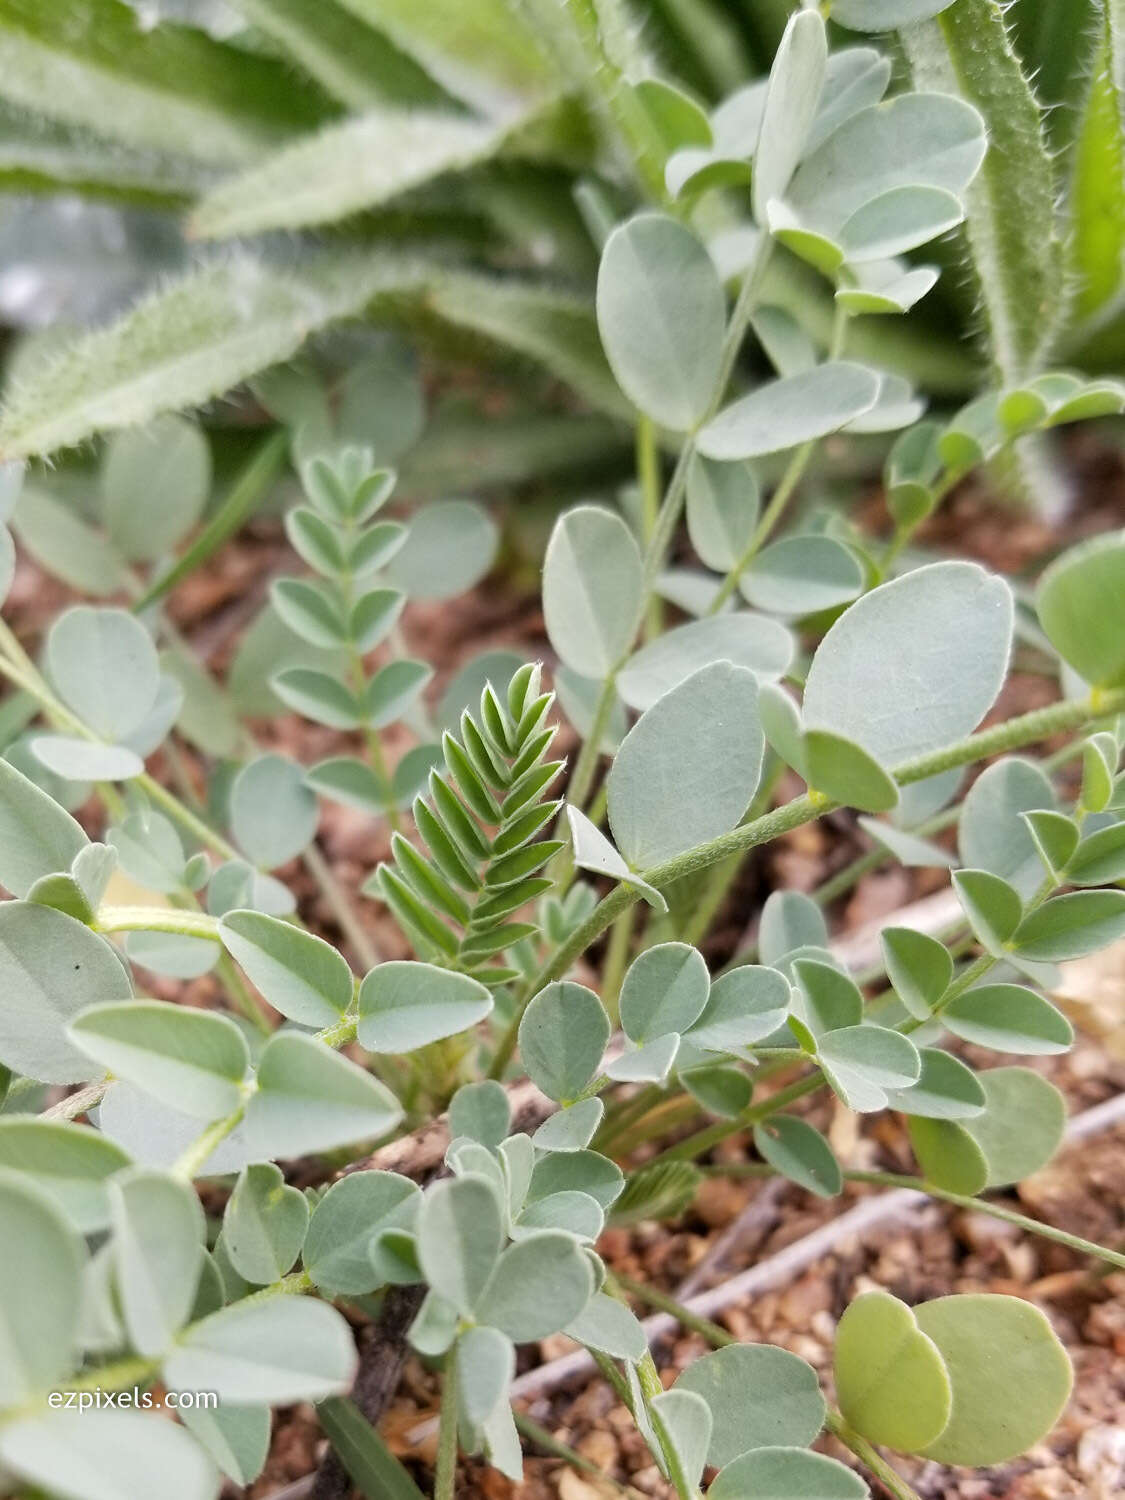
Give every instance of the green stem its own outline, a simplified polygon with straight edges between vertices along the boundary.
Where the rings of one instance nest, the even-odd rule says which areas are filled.
[[[213,1122],[190,1144],[172,1166],[173,1175],[184,1178],[190,1183],[221,1141],[227,1137],[241,1121],[245,1112],[244,1101],[228,1116]]]
[[[434,1483],[434,1500],[454,1500],[457,1453],[458,1401],[458,1377],[456,1351],[455,1344],[446,1357],[444,1364],[436,1465]]]
[[[184,910],[169,907],[129,906],[102,907],[97,914],[94,926],[96,930],[104,934],[132,931],[151,931],[203,938],[219,941],[219,919],[205,912]]]
[[[769,1098],[756,1105],[752,1104],[732,1120],[720,1121],[660,1153],[653,1161],[692,1160],[708,1151],[729,1137],[752,1129],[758,1124],[824,1085],[823,1077],[819,1072],[815,1072],[779,1090]]]
[[[985,1199],[950,1192],[924,1179],[890,1172],[850,1170],[843,1174],[847,1180],[880,1186],[911,1189],[960,1208],[982,1213],[1017,1227],[1026,1232],[1054,1241],[1080,1254],[1101,1260],[1119,1269],[1125,1269],[1125,1255]]]
[[[669,1314],[674,1317],[686,1328],[699,1334],[717,1349],[738,1343],[736,1337],[713,1321],[694,1312],[672,1297],[658,1289],[636,1280],[616,1270],[613,1274],[613,1281],[625,1291],[647,1305]]]
[[[802,478],[820,440],[814,439],[802,444],[793,451],[781,478],[744,551],[724,580],[712,602],[709,613],[717,613],[734,593],[744,572],[772,534]],[[837,301],[828,360],[836,360],[842,353],[848,321],[847,309]]]
[[[833,1435],[857,1457],[895,1500],[920,1500],[918,1493],[888,1464],[868,1441],[850,1427],[841,1415],[830,1407],[826,1417],[826,1425]]]
[[[642,536],[647,547],[654,533],[661,504],[661,471],[656,429],[652,419],[642,414],[638,417],[636,429],[636,466],[641,502]],[[657,637],[663,629],[663,604],[659,596],[653,591],[646,600],[645,635],[650,639]]]
[[[601,754],[601,745],[611,714],[616,693],[616,679],[616,666],[607,676],[601,685],[589,733],[584,739],[567,788],[567,803],[584,811]]]
[[[628,963],[633,935],[635,907],[628,907],[617,919],[611,929],[603,970],[601,991],[603,1002],[615,1026],[618,1019],[618,1002],[622,982]]]
[[[900,786],[923,780],[942,772],[1088,725],[1089,721],[1125,710],[1125,689],[1094,693],[1089,699],[1061,702],[1025,714],[968,737],[944,749],[913,758],[894,769],[891,774]],[[816,792],[807,792],[786,804],[641,873],[642,878],[659,890],[684,876],[704,870],[732,855],[768,842],[833,810],[838,804]],[[497,1049],[488,1076],[501,1077],[515,1049],[519,1023],[527,1003],[546,984],[565,975],[574,961],[639,897],[626,886],[617,885],[556,951],[542,969],[524,985],[508,1028]]]

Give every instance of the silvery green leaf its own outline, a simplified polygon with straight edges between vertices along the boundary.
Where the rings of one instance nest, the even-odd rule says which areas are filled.
[[[55,1083],[79,1082],[102,1076],[102,1069],[68,1039],[67,1024],[88,1005],[129,995],[131,987],[127,972],[113,948],[81,923],[49,907],[13,901],[0,904],[0,1061],[27,1077]]]
[[[567,1153],[553,1153],[536,1158],[528,1193],[528,1202],[533,1203],[562,1191],[580,1191],[588,1194],[607,1210],[621,1194],[624,1186],[624,1175],[615,1162],[595,1151],[586,1150]]]
[[[54,494],[41,481],[25,486],[11,519],[12,528],[23,550],[53,576],[91,596],[101,598],[111,595],[125,584],[125,565],[102,531],[89,524],[65,501]]]
[[[500,1145],[498,1154],[507,1186],[507,1198],[510,1214],[516,1214],[525,1202],[537,1155],[529,1136],[521,1132],[510,1136]]]
[[[200,1120],[156,1100],[131,1084],[117,1080],[108,1090],[97,1111],[98,1126],[105,1136],[125,1149],[138,1164],[155,1168],[171,1168],[201,1133]],[[248,1146],[244,1127],[240,1126],[230,1132],[195,1172],[197,1178],[238,1172],[249,1161],[260,1160],[264,1153],[252,1151]]]
[[[500,533],[491,516],[478,504],[461,500],[447,500],[421,507],[411,515],[407,538],[387,569],[388,580],[414,600],[443,600],[470,589],[487,574],[495,558]]]
[[[529,1077],[550,1098],[561,1101],[575,1099],[593,1079],[600,1065],[611,1031],[609,1018],[598,996],[586,987],[570,981],[555,981],[536,994],[525,1010],[519,1028],[520,1055]]]
[[[54,775],[40,763],[31,748],[31,742],[35,735],[33,731],[22,733],[8,745],[0,758],[46,793],[66,811],[73,813],[87,801],[93,789],[90,783],[76,783]],[[11,705],[13,712],[18,708],[25,719],[31,719],[35,711],[34,701],[27,699],[22,705],[15,699]]]
[[[6,1469],[66,1500],[141,1500],[157,1486],[166,1500],[216,1500],[220,1479],[211,1461],[192,1436],[169,1421],[153,1420],[150,1414],[116,1409],[93,1413],[61,1409],[22,1418],[6,1427],[0,1437],[0,1458]]]
[[[283,578],[274,581],[270,589],[270,598],[277,613],[287,626],[312,645],[329,649],[345,646],[349,637],[348,623],[336,592],[323,582],[294,578]]]
[[[362,721],[369,729],[379,729],[393,723],[404,715],[433,676],[433,670],[427,663],[411,659],[398,659],[380,668],[369,681],[360,699]]]
[[[1082,957],[1114,942],[1125,932],[1125,891],[1117,889],[1075,891],[1056,897],[1026,915],[1012,937],[1012,946],[1017,956],[1035,962],[1057,962]]]
[[[152,754],[163,742],[178,718],[183,704],[183,690],[177,679],[171,675],[161,674],[158,682],[157,693],[152,706],[148,713],[134,729],[122,736],[122,744],[143,758]]]
[[[810,154],[830,136],[846,119],[882,99],[891,77],[891,62],[874,48],[865,46],[834,49],[829,56],[818,111],[806,144],[806,154]]]
[[[805,1361],[783,1350],[762,1344],[735,1344],[699,1358],[680,1375],[673,1389],[685,1389],[702,1397],[712,1412],[713,1426],[707,1453],[708,1463],[719,1468],[748,1451],[778,1444],[805,1447],[813,1441],[823,1426],[826,1408],[814,1371]]]
[[[669,1032],[683,1033],[697,1020],[707,1004],[709,989],[709,977],[705,962],[698,950],[685,943],[669,942],[648,948],[635,959],[625,975],[620,994],[620,1011],[622,1027],[630,1040],[639,1044],[662,1038]]]
[[[601,1292],[595,1292],[581,1313],[564,1330],[569,1337],[610,1356],[635,1362],[643,1356],[647,1346],[644,1331],[638,1319],[623,1303]]]
[[[166,415],[142,426],[116,434],[107,445],[99,476],[103,513],[108,532],[122,555],[130,561],[158,561],[168,553],[199,520],[211,489],[211,457],[206,437],[195,423],[181,416]]]
[[[757,309],[751,321],[754,332],[779,376],[792,376],[811,369],[818,363],[817,351],[813,340],[793,315],[783,308],[767,304]]]
[[[826,948],[828,944],[828,932],[822,909],[809,897],[798,891],[774,891],[767,899],[762,911],[758,940],[762,963],[771,966],[796,949],[804,947]]]
[[[236,754],[240,737],[238,720],[229,696],[215,681],[211,674],[189,653],[173,647],[160,652],[160,663],[164,676],[176,679],[184,695],[176,725],[179,734],[207,754],[216,757],[229,757]]]
[[[315,1039],[299,1033],[285,1031],[272,1034],[257,1064],[258,1091],[251,1096],[246,1111],[246,1135],[254,1150],[272,1158],[314,1153],[358,1141],[380,1138],[402,1120],[402,1109],[390,1091],[361,1068]]]
[[[73,860],[89,842],[80,825],[48,794],[6,760],[0,758],[0,883],[16,897],[25,897],[33,884],[43,876],[70,868]]]
[[[458,1308],[431,1289],[426,1294],[421,1307],[408,1332],[409,1343],[420,1353],[430,1357],[437,1357],[446,1352],[452,1344],[458,1330],[459,1317]]]
[[[248,763],[236,776],[230,791],[230,821],[234,837],[250,859],[268,869],[285,863],[306,848],[316,834],[317,806],[315,796],[305,783],[303,769],[296,763],[278,754],[265,754]]]
[[[418,1255],[431,1291],[449,1302],[465,1317],[473,1316],[495,1267],[503,1240],[501,1206],[494,1187],[484,1178],[469,1176],[434,1183],[424,1194],[417,1221]]]
[[[891,432],[906,428],[917,422],[927,407],[925,400],[915,396],[912,385],[901,376],[883,371],[877,371],[880,383],[877,401],[871,409],[848,424],[844,430],[849,433],[862,434]]]
[[[921,265],[907,271],[900,260],[867,261],[845,269],[836,293],[836,301],[851,314],[901,314],[906,312],[933,288],[938,278],[937,267]],[[975,457],[964,468],[978,461]]]
[[[151,637],[135,617],[124,610],[75,606],[58,616],[47,637],[46,656],[48,672],[61,697],[90,730],[108,740],[119,739],[138,727],[153,706],[159,683],[159,662]]]
[[[918,1081],[905,1090],[886,1090],[889,1107],[910,1116],[936,1120],[964,1120],[980,1115],[985,1108],[985,1094],[976,1074],[962,1062],[947,1052],[936,1048],[919,1048],[922,1066]]]
[[[245,1038],[234,1022],[220,1013],[146,999],[88,1005],[70,1025],[70,1039],[104,1068],[176,1108],[205,1121],[229,1115],[240,1103],[242,1082],[250,1060]]]
[[[510,1339],[495,1327],[477,1326],[466,1330],[458,1339],[455,1351],[458,1374],[457,1386],[458,1414],[462,1428],[473,1440],[472,1447],[476,1444],[477,1435],[501,1404],[507,1405],[509,1387],[515,1371],[515,1350]]]
[[[597,704],[604,685],[597,680],[581,676],[561,663],[554,673],[554,684],[559,704],[567,718],[583,739],[589,738],[593,728]],[[603,727],[599,748],[602,754],[611,754],[615,752],[627,729],[624,706],[619,696],[614,691],[607,721]]]
[[[135,931],[125,935],[125,949],[132,964],[160,975],[182,979],[194,979],[210,971],[221,957],[221,947],[209,939],[175,933]]]
[[[1023,910],[1023,904],[1018,892],[1006,881],[991,872],[971,869],[955,871],[952,880],[958,899],[974,933],[983,946],[996,957],[1004,956],[1006,944],[1019,925]]]
[[[892,30],[928,19],[946,9],[951,0],[836,0],[832,12],[833,20],[849,29],[866,32],[882,32]]]
[[[659,635],[634,654],[616,677],[621,698],[633,708],[644,710],[695,672],[715,661],[726,661],[754,672],[760,678],[775,678],[784,674],[793,658],[794,644],[791,634],[777,622],[748,612],[737,612],[689,622]]]
[[[624,883],[634,888],[651,907],[660,912],[667,911],[667,904],[660,892],[636,876],[614,846],[578,808],[567,805],[566,812],[571,835],[575,864],[579,867]]]
[[[995,700],[1006,673],[1012,632],[1013,604],[1008,584],[971,563],[943,562],[926,566],[871,591],[849,608],[835,623],[816,650],[806,683],[803,717],[808,728],[824,728],[851,738],[885,767],[940,748],[971,732]]]
[[[962,862],[969,867],[986,870],[1007,880],[1025,899],[1031,896],[1043,881],[1043,869],[1033,838],[1021,814],[1035,810],[1056,810],[1057,797],[1048,774],[1034,761],[1011,755],[986,768],[968,790],[958,827],[958,845]]]
[[[719,378],[725,320],[725,298],[717,272],[701,242],[685,225],[666,215],[647,211],[628,220],[612,232],[603,250],[598,278],[596,304],[599,331],[613,372],[626,395],[647,416],[676,431],[689,431],[702,419],[711,404]]]
[[[989,1069],[977,1075],[985,1094],[985,1111],[961,1122],[960,1126],[980,1148],[987,1162],[987,1186],[995,1187],[1021,1181],[1043,1167],[1054,1155],[1062,1141],[1067,1112],[1064,1098],[1053,1084],[1028,1068],[1016,1066]]]
[[[1125,641],[1120,628],[1120,599],[1125,570],[1125,531],[1093,538],[1068,550],[1045,571],[1038,588],[1035,605],[1043,628],[1058,653],[1086,681],[1100,687],[1116,687],[1125,680]]]
[[[350,1387],[358,1360],[350,1326],[336,1310],[321,1300],[296,1296],[280,1296],[261,1301],[250,1300],[233,1304],[192,1325],[163,1363],[162,1376],[166,1385],[179,1391],[214,1390],[221,1401],[240,1406],[255,1404],[284,1405],[345,1393]]]
[[[1023,814],[1023,820],[1029,831],[1046,872],[1055,880],[1067,867],[1078,845],[1080,835],[1077,823],[1065,814],[1050,810],[1039,810]]]
[[[1081,886],[1114,883],[1125,877],[1125,822],[1120,822],[1098,829],[1081,839],[1073,856],[1066,866],[1066,878],[1069,883]]]
[[[457,1034],[483,1020],[492,1011],[492,996],[485,986],[471,977],[424,963],[397,961],[378,964],[366,977],[360,987],[358,1036],[362,1046],[374,1052],[405,1053]]]
[[[264,1466],[270,1444],[271,1416],[269,1409],[263,1406],[218,1406],[213,1410],[200,1406],[183,1408],[179,1413],[180,1420],[228,1478],[237,1485],[246,1486],[258,1477]]]
[[[686,1031],[684,1041],[695,1047],[716,1052],[732,1051],[762,1041],[784,1023],[790,1005],[791,993],[786,980],[775,969],[754,965],[741,965],[720,976],[711,984],[709,996],[701,1013]]]
[[[1074,1042],[1073,1028],[1062,1013],[1034,991],[1023,986],[1008,984],[993,984],[975,987],[954,998],[942,1011],[942,1024],[961,1039],[996,1051],[1032,1055],[1049,1055],[1065,1052]]]
[[[605,1111],[601,1098],[591,1097],[565,1107],[548,1116],[536,1130],[532,1138],[533,1145],[540,1151],[573,1151],[587,1148],[601,1123]]]
[[[758,482],[750,465],[741,462],[723,463],[694,453],[691,459],[687,476],[686,522],[693,547],[707,567],[725,573],[732,568],[748,546],[761,508]]]
[[[132,1348],[149,1359],[164,1355],[191,1312],[203,1261],[204,1216],[200,1202],[189,1185],[171,1175],[135,1167],[117,1176],[109,1185],[115,1279],[122,1315]]]
[[[352,1002],[353,978],[345,959],[328,942],[259,911],[237,910],[226,912],[218,928],[224,945],[269,1003],[287,1017],[310,1027],[328,1026],[336,1022]]]
[[[786,203],[811,230],[835,241],[848,219],[873,199],[897,187],[936,187],[960,196],[978,171],[985,153],[984,121],[972,106],[949,95],[937,93],[905,93],[884,104],[871,106],[851,116],[800,165],[786,195]]]
[[[917,1049],[908,1037],[887,1028],[862,1023],[831,1031],[817,1040],[818,1060],[831,1086],[849,1107],[859,1112],[869,1112],[887,1107],[887,1091],[908,1088],[920,1078],[921,1062]]]
[[[920,1305],[915,1312],[919,1328],[936,1344],[952,1388],[952,1406],[949,1424],[923,1451],[943,1464],[999,1465],[1039,1443],[1057,1423],[1070,1396],[1075,1376],[1067,1353],[1044,1313],[1029,1302],[1013,1296],[980,1294],[948,1295]]]
[[[850,977],[828,964],[806,958],[797,958],[792,965],[797,987],[793,993],[793,1013],[816,1038],[843,1028],[854,1028],[860,1024],[864,1009],[862,992]]]
[[[501,1254],[477,1302],[475,1312],[479,1322],[497,1328],[516,1343],[534,1342],[561,1330],[581,1313],[593,1293],[593,1274],[586,1254],[574,1236],[560,1231],[545,1230],[516,1242]]]
[[[635,539],[619,516],[598,506],[580,506],[564,513],[555,525],[546,553],[543,577],[543,606],[548,637],[563,662],[579,675],[602,680],[616,667],[632,643],[639,621],[643,595],[641,553]]]
[[[803,739],[802,772],[811,786],[834,800],[867,812],[887,812],[898,804],[898,788],[892,777],[868,752],[845,737],[827,730],[809,729]]]
[[[745,811],[760,779],[764,741],[758,716],[756,678],[745,669],[721,662],[702,668],[656,702],[631,729],[615,758],[607,780],[609,821],[615,839],[630,866],[645,870],[735,826]],[[707,737],[708,755],[701,758],[697,749],[701,733]]]
[[[31,748],[37,759],[55,775],[74,781],[124,781],[140,775],[144,769],[143,760],[133,751],[123,746],[109,745],[93,740],[69,736],[51,734],[36,736],[31,742]]]
[[[777,49],[770,74],[755,157],[752,204],[755,217],[762,224],[769,201],[782,197],[798,164],[818,108],[827,60],[827,39],[823,20],[818,11],[800,11],[790,18]]]
[[[510,1405],[505,1401],[496,1410],[485,1426],[483,1433],[485,1453],[490,1464],[517,1485],[522,1484],[524,1476],[523,1457],[519,1435]]]
[[[680,1047],[680,1036],[673,1032],[656,1037],[640,1046],[627,1048],[618,1056],[606,1064],[605,1071],[607,1077],[619,1082],[663,1083],[675,1062]]]
[[[653,1396],[649,1404],[649,1414],[658,1435],[665,1463],[678,1493],[690,1492],[697,1487],[701,1479],[710,1441],[713,1422],[710,1408],[699,1394],[685,1389],[672,1389]]]
[[[35,1184],[6,1170],[0,1180],[0,1207],[2,1211],[5,1276],[0,1287],[0,1309],[6,1334],[0,1356],[0,1400],[7,1409],[41,1397],[68,1375],[74,1363],[85,1254],[82,1241],[64,1217],[60,1208]]]
[[[864,1481],[851,1469],[834,1459],[799,1447],[769,1446],[750,1451],[733,1460],[716,1477],[708,1491],[713,1500],[739,1500],[752,1493],[757,1500],[866,1500],[870,1493]]]
[[[330,672],[310,667],[290,667],[276,674],[269,680],[273,691],[286,707],[317,723],[336,729],[354,729],[362,721],[362,703],[348,686]]]
[[[760,1155],[782,1175],[820,1197],[834,1197],[842,1191],[843,1179],[840,1167],[828,1141],[808,1122],[789,1115],[780,1114],[754,1127],[755,1146]]]
[[[942,187],[910,185],[893,188],[869,200],[853,212],[840,228],[840,243],[850,263],[891,258],[926,243],[960,223],[964,216],[962,204],[955,194]]]
[[[679,1081],[705,1112],[723,1119],[735,1120],[749,1104],[752,1098],[753,1086],[751,1079],[735,1064],[711,1059],[700,1064],[696,1059],[707,1055],[696,1051],[692,1043],[684,1042],[677,1057]]]
[[[721,585],[719,580],[710,573],[698,569],[682,568],[669,568],[658,575],[654,592],[687,614],[697,618],[707,615],[711,612]],[[718,613],[731,608],[731,600],[726,600],[718,608]]]
[[[863,365],[836,359],[806,372],[766,383],[726,407],[703,428],[698,437],[698,451],[711,459],[736,460],[781,451],[832,433],[872,408],[878,398],[879,378]]]
[[[243,859],[229,859],[224,864],[220,864],[207,885],[207,909],[211,916],[222,916],[244,907],[271,916],[288,916],[298,906],[292,890],[270,874],[265,874]]]
[[[772,613],[796,617],[836,607],[855,599],[864,587],[864,570],[854,551],[828,535],[789,536],[770,545],[757,555],[739,578],[739,589],[750,604]]]
[[[0,1167],[21,1171],[33,1177],[35,1185],[51,1198],[80,1233],[89,1233],[106,1228],[109,1212],[105,1181],[130,1164],[127,1153],[97,1130],[68,1121],[13,1115],[0,1117]]]
[[[185,860],[183,847],[174,825],[160,814],[149,810],[129,815],[119,826],[108,830],[107,841],[115,849],[122,869],[129,878],[150,890],[166,894],[178,890],[183,882]]]
[[[264,1285],[278,1280],[290,1270],[301,1250],[309,1222],[309,1202],[301,1190],[286,1185],[280,1169],[272,1163],[258,1163],[243,1168],[228,1201],[224,1214],[222,1233],[227,1254],[235,1269],[251,1284]]]
[[[315,1207],[304,1244],[303,1261],[316,1286],[329,1297],[369,1292],[380,1284],[369,1253],[373,1239],[388,1229],[414,1229],[422,1199],[419,1189],[406,1178],[390,1172],[363,1170],[348,1174],[330,1187]]]
[[[92,925],[95,919],[95,912],[81,887],[70,873],[42,876],[30,889],[27,896],[29,902],[55,908],[87,925]]]
[[[911,1016],[924,1021],[929,1019],[934,1008],[945,993],[953,977],[953,960],[944,944],[927,934],[909,928],[885,927],[880,935],[887,975],[898,997]]]
[[[867,834],[901,864],[907,867],[940,867],[952,868],[956,861],[948,851],[928,840],[879,819],[861,816],[857,821]]]
[[[500,1083],[492,1079],[486,1079],[479,1082],[465,1084],[456,1091],[449,1105],[449,1124],[452,1137],[466,1136],[490,1148],[498,1146],[508,1133],[511,1125],[511,1111],[507,1092]]]
[[[577,1189],[563,1189],[538,1199],[524,1208],[511,1228],[511,1239],[518,1240],[546,1229],[560,1229],[593,1245],[605,1227],[605,1213],[600,1203],[588,1193]]]

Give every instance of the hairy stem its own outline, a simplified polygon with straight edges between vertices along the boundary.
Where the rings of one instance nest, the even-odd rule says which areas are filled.
[[[436,1465],[434,1481],[434,1500],[454,1500],[457,1453],[458,1374],[455,1344],[446,1357],[444,1364]]]

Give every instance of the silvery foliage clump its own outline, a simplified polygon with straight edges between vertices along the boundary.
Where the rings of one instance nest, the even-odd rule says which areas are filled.
[[[643,211],[607,232],[597,280],[597,324],[622,410],[678,454],[662,504],[580,504],[560,514],[544,557],[543,604],[555,685],[536,662],[472,664],[435,707],[424,698],[430,667],[405,656],[395,628],[406,599],[448,597],[480,580],[497,546],[490,519],[467,501],[403,513],[391,472],[420,401],[415,379],[386,353],[330,394],[308,373],[275,370],[257,394],[286,423],[300,491],[285,502],[293,560],[220,687],[180,641],[160,608],[165,593],[238,525],[255,468],[199,527],[211,482],[206,438],[182,416],[114,438],[102,460],[97,501],[76,515],[37,473],[23,491],[5,474],[5,513],[27,552],[95,598],[128,591],[136,606],[77,605],[51,624],[38,664],[4,633],[0,669],[16,689],[0,779],[0,995],[0,1193],[7,1274],[0,1285],[0,1467],[58,1496],[159,1494],[202,1500],[261,1471],[274,1406],[316,1400],[331,1433],[356,1371],[356,1345],[342,1310],[415,1289],[409,1345],[443,1371],[439,1495],[451,1494],[457,1446],[520,1480],[523,1461],[509,1394],[518,1350],[561,1332],[593,1352],[681,1499],[800,1494],[864,1496],[860,1474],[810,1447],[823,1432],[948,1464],[997,1465],[1037,1443],[1059,1419],[1073,1379],[1065,1350],[1035,1306],[1006,1296],[949,1296],[913,1308],[879,1291],[853,1301],[836,1330],[834,1411],[809,1363],[769,1345],[731,1345],[701,1357],[664,1390],[640,1325],[595,1248],[605,1225],[678,1215],[701,1179],[688,1143],[633,1172],[622,1149],[634,1102],[683,1095],[711,1125],[698,1145],[749,1132],[762,1165],[819,1197],[839,1196],[847,1176],[824,1135],[755,1086],[783,1066],[853,1111],[903,1115],[924,1188],[969,1199],[1026,1178],[1059,1149],[1066,1116],[1061,1093],[1022,1059],[1065,1053],[1073,1031],[1052,1001],[1056,966],[1124,936],[1125,534],[1065,552],[1026,595],[977,565],[912,551],[912,534],[954,481],[1031,430],[1122,408],[1118,386],[1040,371],[937,422],[898,375],[845,354],[853,313],[900,314],[932,286],[936,273],[905,258],[962,219],[985,155],[986,129],[971,104],[938,91],[883,98],[890,70],[869,47],[829,54],[820,15],[802,10],[789,22],[770,75],[709,113],[654,78],[641,94],[680,141],[665,174],[677,205],[719,185],[740,193],[748,217],[715,258],[685,212]],[[708,871],[834,807],[852,808],[873,844],[906,865],[950,866],[964,921],[947,942],[893,925],[881,934],[886,987],[869,999],[834,954],[823,905],[798,891],[774,891],[761,912],[755,953],[712,975],[691,928]],[[363,888],[394,917],[414,957],[356,962],[300,923],[284,866],[313,850],[323,796],[391,824],[390,853]],[[880,549],[835,511],[775,534],[816,442],[837,433],[896,433],[885,472],[895,533]],[[769,294],[767,263],[779,245],[808,262],[832,289],[837,324],[827,354]],[[1017,635],[1059,671],[1062,703],[975,735],[1003,688]],[[354,737],[355,752],[306,766],[255,746],[248,722],[283,708]],[[174,1423],[120,1408],[81,1412],[50,1397],[153,1385],[219,1397]],[[204,807],[172,795],[145,767],[174,731],[214,768]],[[441,1169],[420,1184],[378,1157],[442,1114],[449,1133]],[[149,974],[193,978],[213,969],[226,1008],[202,1009],[145,996]],[[1017,749],[1066,731],[1082,773],[1076,794]],[[776,373],[728,398],[727,385],[749,329]],[[593,945],[641,911],[649,925],[615,975]],[[932,7],[849,3],[840,15],[891,25]],[[330,1187],[301,1191],[278,1164],[321,1155]],[[544,1107],[530,1133],[512,1115],[510,1084],[534,1084]],[[561,706],[583,743],[566,782],[554,746]],[[71,815],[96,785],[109,818],[98,842]],[[370,1429],[365,1460],[398,1487],[413,1484]],[[418,742],[391,769],[382,730],[401,719]],[[699,568],[665,565],[682,514]],[[220,1223],[207,1225],[196,1183],[228,1189]],[[783,768],[807,790],[770,811]],[[695,617],[665,630],[658,598]],[[964,796],[964,768],[999,753]],[[957,823],[956,856],[930,835]],[[999,1059],[970,1067],[960,1041]],[[5,593],[16,551],[3,531]]]

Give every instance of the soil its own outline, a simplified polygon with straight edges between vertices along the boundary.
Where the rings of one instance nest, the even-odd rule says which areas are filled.
[[[995,1470],[969,1472],[896,1458],[899,1469],[924,1500],[1057,1500],[1057,1496],[1104,1500],[1125,1494],[1125,1276],[990,1218],[937,1205],[857,1239],[845,1239],[783,1287],[726,1309],[717,1319],[741,1340],[768,1340],[811,1361],[830,1390],[833,1329],[845,1305],[859,1292],[879,1285],[912,1302],[954,1291],[992,1290],[1030,1298],[1046,1311],[1071,1354],[1077,1375],[1074,1399],[1052,1437],[1025,1458]],[[865,1188],[826,1203],[790,1186],[714,1176],[678,1221],[607,1230],[598,1247],[610,1267],[675,1295],[722,1241],[727,1251],[708,1274],[717,1281],[771,1256],[847,1208]],[[605,1479],[581,1472],[528,1446],[525,1483],[518,1487],[478,1462],[463,1462],[457,1494],[495,1500],[602,1500],[626,1485],[632,1494],[670,1496],[628,1415],[599,1378],[538,1398],[526,1415],[584,1455]],[[1121,525],[1125,514],[1125,465],[1120,454],[1093,432],[1069,435],[1065,461],[1077,498],[1064,527],[1054,527],[998,502],[979,484],[964,485],[921,534],[925,546],[976,557],[1009,574],[1027,575],[1063,545],[1083,535]],[[220,672],[264,597],[269,578],[294,565],[276,521],[261,519],[177,590],[170,607],[176,624],[200,655]],[[533,586],[512,588],[510,571],[449,604],[411,606],[404,623],[409,648],[436,664],[435,697],[466,659],[503,644],[551,659]],[[1072,1149],[1008,1196],[1022,1211],[1106,1244],[1125,1242],[1125,1130],[1125,1123]],[[1125,953],[1112,952],[1068,976],[1067,997],[1082,1036],[1073,1053],[1042,1065],[1066,1095],[1072,1115],[1125,1090]],[[777,886],[809,890],[868,847],[850,814],[839,813],[796,832],[747,862],[705,945],[710,960],[721,964],[750,933],[762,901]],[[913,1164],[900,1123],[893,1115],[858,1118],[834,1103],[817,1100],[808,1111],[849,1165],[910,1172]],[[264,1500],[311,1473],[325,1448],[312,1407],[300,1406],[277,1413],[266,1471],[245,1495]],[[415,1436],[436,1412],[436,1379],[413,1357],[381,1429],[425,1488],[434,1439]],[[360,812],[327,804],[319,842],[341,886],[354,892],[387,848],[385,831]],[[831,914],[834,935],[880,917],[944,884],[942,872],[890,869],[870,874]],[[28,647],[67,598],[65,591],[22,558],[6,612]],[[349,737],[285,717],[253,726],[261,742],[308,762],[345,749]],[[1027,711],[1055,696],[1048,678],[1021,670],[1013,674],[994,717]],[[343,939],[303,869],[297,864],[278,872],[297,892],[306,921],[335,941]],[[382,955],[395,958],[407,951],[398,930],[375,903],[363,901],[362,920]],[[684,1333],[655,1350],[665,1383],[706,1348],[697,1335]],[[186,984],[153,979],[149,992],[198,1006],[217,1003],[212,980]],[[874,487],[859,506],[860,522],[879,532],[887,519]],[[521,1353],[521,1370],[570,1346],[561,1337]],[[749,1144],[735,1136],[711,1160],[745,1161]],[[412,742],[406,732],[386,736],[392,759]],[[185,750],[189,773],[202,791],[203,767]],[[82,814],[96,829],[99,814],[93,805]],[[823,1449],[847,1458],[829,1437]],[[171,772],[159,756],[152,769]]]

